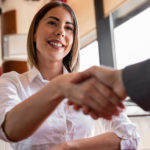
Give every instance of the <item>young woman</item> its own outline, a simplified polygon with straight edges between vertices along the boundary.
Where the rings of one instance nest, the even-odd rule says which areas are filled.
[[[72,73],[68,74],[68,72],[76,72],[78,65],[79,54],[78,45],[78,28],[75,16],[71,8],[66,4],[59,2],[53,2],[46,5],[36,14],[32,22],[29,30],[27,43],[28,57],[31,68],[28,72],[21,74],[15,72],[11,72],[3,75],[0,80],[0,93],[1,97],[0,102],[0,138],[10,143],[14,150],[30,150],[65,149],[92,150],[107,149],[111,150],[124,149],[136,149],[139,137],[133,124],[123,114],[118,117],[114,117],[111,122],[100,118],[99,122],[104,129],[105,133],[93,137],[94,122],[90,116],[86,116],[81,112],[76,112],[72,107],[67,105],[66,97],[78,104],[82,105],[84,100],[89,101],[90,105],[95,105],[97,106],[93,99],[99,99],[98,92],[101,86],[95,79],[89,79],[79,84],[73,84],[72,80],[80,78],[80,73]],[[83,92],[85,88],[91,91],[88,94]],[[91,97],[93,93],[97,95],[96,97]],[[112,92],[112,97],[116,97],[115,96]]]

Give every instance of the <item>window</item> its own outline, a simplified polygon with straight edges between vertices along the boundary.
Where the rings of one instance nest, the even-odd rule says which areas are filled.
[[[94,65],[100,66],[99,65],[99,56],[98,49],[98,45],[97,41],[94,42],[84,48],[80,51],[80,71],[82,71]]]
[[[150,16],[150,8],[149,8],[144,11],[118,27],[114,29],[115,43],[116,61],[117,67],[118,69],[123,68],[128,65],[141,61],[146,60],[144,59],[150,58]]]

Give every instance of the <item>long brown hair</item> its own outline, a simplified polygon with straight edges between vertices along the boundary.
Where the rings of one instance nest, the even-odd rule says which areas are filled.
[[[40,21],[44,16],[47,12],[53,8],[58,7],[62,7],[66,9],[71,15],[73,19],[74,25],[74,35],[72,47],[69,53],[64,57],[63,62],[64,65],[68,71],[69,72],[76,72],[78,70],[79,60],[79,45],[78,38],[79,40],[78,33],[78,26],[77,22],[76,17],[71,7],[66,4],[61,2],[55,1],[56,2],[51,2],[47,4],[38,11],[34,17],[30,26],[28,34],[27,44],[27,48],[28,60],[31,67],[35,66],[38,70],[38,63],[37,65],[38,60],[37,55],[36,44],[34,38],[35,33],[37,28]]]

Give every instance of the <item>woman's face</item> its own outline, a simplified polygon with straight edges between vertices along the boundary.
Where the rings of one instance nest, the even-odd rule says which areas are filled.
[[[35,39],[37,51],[38,63],[43,62],[41,61],[48,62],[54,62],[61,61],[62,63],[62,59],[68,54],[71,49],[73,42],[73,37],[74,25],[73,20],[70,14],[65,8],[61,7],[57,7],[48,11],[45,15],[40,21],[35,34]]]

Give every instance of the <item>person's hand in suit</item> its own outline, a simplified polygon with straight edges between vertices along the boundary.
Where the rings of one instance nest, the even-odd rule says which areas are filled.
[[[122,79],[122,70],[117,70],[105,67],[94,66],[84,71],[85,76],[95,77],[98,81],[102,83],[106,86],[112,89],[122,100],[127,96],[124,85]]]

